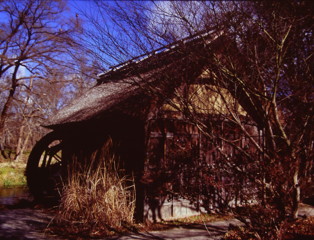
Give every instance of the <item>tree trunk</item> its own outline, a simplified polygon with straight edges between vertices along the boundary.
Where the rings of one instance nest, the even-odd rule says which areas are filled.
[[[9,93],[9,94],[1,112],[0,119],[0,136],[3,136],[4,129],[6,120],[8,115],[8,111],[12,104],[14,95],[17,87],[17,75],[20,64],[18,60],[17,62],[13,72],[11,80],[11,87]]]
[[[298,170],[297,168],[293,177],[293,191],[292,208],[292,215],[293,219],[297,219],[298,215],[299,208],[300,196],[300,189],[298,175]]]
[[[24,129],[25,127],[23,122],[22,125],[20,128],[19,133],[18,140],[15,153],[15,161],[19,161],[20,159],[20,154],[22,154],[21,149],[22,149],[22,145]]]
[[[9,97],[8,95],[7,101],[6,101],[0,116],[0,136],[3,140],[4,138],[4,133],[5,123],[7,118],[9,106],[11,106],[11,104],[13,101],[13,97],[14,93],[11,89],[10,92]],[[2,156],[6,159],[10,158],[9,157],[5,152],[5,145],[0,144],[0,151]],[[11,94],[12,91],[13,93]]]
[[[16,152],[15,161],[18,161],[16,162],[23,160],[23,154],[26,147],[31,134],[30,131],[25,130],[25,120],[24,122],[20,129],[18,143],[16,148]]]

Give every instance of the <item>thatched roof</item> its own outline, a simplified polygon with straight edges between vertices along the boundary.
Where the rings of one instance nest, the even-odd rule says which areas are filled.
[[[68,123],[75,123],[91,119],[99,114],[108,110],[144,90],[143,85],[156,80],[155,72],[162,73],[166,67],[175,64],[177,69],[181,67],[176,63],[180,61],[193,51],[196,47],[200,47],[204,48],[204,35],[209,43],[217,38],[220,34],[205,32],[180,41],[153,52],[145,56],[141,56],[128,62],[113,68],[109,71],[100,75],[98,82],[96,86],[88,90],[82,95],[74,100],[67,106],[61,110],[54,116],[50,120],[46,125],[51,128]],[[178,49],[182,49],[184,45],[184,51],[178,51]],[[178,69],[179,73],[183,71]]]
[[[143,78],[135,77],[131,77],[128,79],[122,79],[122,80],[98,85],[88,90],[82,95],[72,101],[69,105],[62,109],[54,116],[50,120],[47,126],[50,127],[67,123],[72,123],[79,122],[90,119],[102,112],[103,112],[109,109],[113,106],[118,104],[132,96],[136,95],[141,88],[140,84]]]

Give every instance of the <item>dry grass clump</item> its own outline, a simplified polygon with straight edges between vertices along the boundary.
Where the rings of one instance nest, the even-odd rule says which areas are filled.
[[[110,152],[110,148],[111,142],[109,141],[102,149],[91,154],[89,160],[82,162],[75,159],[69,168],[68,180],[64,187],[61,198],[61,202],[59,210],[54,222],[58,226],[67,231],[67,234],[77,234],[91,236],[109,235],[115,230],[120,230],[123,224],[129,225],[133,222],[133,218],[135,207],[135,189],[134,182],[124,176],[119,176],[115,158]]]

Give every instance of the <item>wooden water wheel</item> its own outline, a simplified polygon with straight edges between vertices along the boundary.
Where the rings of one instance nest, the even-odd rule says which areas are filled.
[[[62,180],[62,170],[65,166],[64,162],[62,159],[62,141],[56,132],[50,132],[38,141],[33,148],[28,159],[26,170],[26,177],[28,186],[30,193],[34,196],[35,200],[39,201],[48,198],[58,198],[58,191],[61,186]]]

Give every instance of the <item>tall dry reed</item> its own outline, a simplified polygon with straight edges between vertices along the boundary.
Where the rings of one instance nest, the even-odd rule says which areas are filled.
[[[101,149],[94,152],[88,158],[78,161],[78,158],[74,157],[72,164],[69,165],[67,180],[62,191],[61,202],[58,213],[54,221],[57,226],[62,226],[66,227],[67,232],[79,234],[96,235],[103,234],[107,234],[113,230],[120,230],[123,224],[132,224],[135,207],[135,188],[134,181],[124,176],[120,176],[119,173],[116,159],[111,150],[112,142],[109,140]]]

